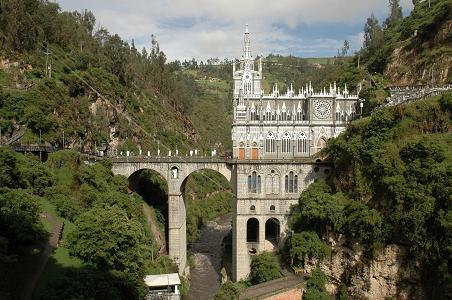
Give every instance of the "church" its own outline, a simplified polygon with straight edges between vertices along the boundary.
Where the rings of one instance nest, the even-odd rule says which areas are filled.
[[[291,84],[286,91],[279,91],[278,86],[274,85],[271,93],[266,94],[262,87],[263,74],[262,69],[262,58],[256,61],[251,54],[250,33],[246,25],[244,36],[244,42],[243,53],[238,64],[233,63],[233,123],[232,127],[233,157],[239,160],[294,159],[313,156],[325,146],[327,140],[340,134],[345,128],[347,123],[356,118],[356,107],[359,95],[351,94],[346,85],[342,89],[334,83],[327,88],[315,90],[310,83],[296,91]]]

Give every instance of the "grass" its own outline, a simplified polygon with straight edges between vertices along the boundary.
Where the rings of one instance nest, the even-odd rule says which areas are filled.
[[[64,241],[67,236],[74,228],[74,224],[65,219],[58,216],[55,206],[46,199],[41,199],[41,206],[44,211],[51,215],[57,220],[64,223],[63,238],[63,243],[60,243],[60,246],[54,250],[47,263],[46,267],[37,283],[33,296],[33,299],[41,299],[42,294],[48,284],[54,280],[61,278],[66,270],[70,268],[79,268],[83,267],[82,261],[69,255],[69,250],[64,245]],[[50,223],[44,226],[50,226],[50,229],[46,228],[50,233],[51,225]]]
[[[316,58],[305,58],[308,62],[312,63],[325,64],[333,64],[335,59],[333,58],[335,57],[318,57]]]

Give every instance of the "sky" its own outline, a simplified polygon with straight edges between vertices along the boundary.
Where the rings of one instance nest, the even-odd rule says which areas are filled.
[[[389,13],[388,0],[233,0],[56,0],[62,9],[68,11],[88,9],[96,15],[97,27],[103,26],[112,34],[116,33],[129,43],[133,40],[138,49],[150,48],[151,34],[155,35],[161,49],[169,60],[188,60],[192,58],[205,61],[209,58],[238,58],[242,55],[244,26],[248,24],[251,35],[252,56],[274,54],[313,57],[335,56],[346,40],[350,41],[351,49],[355,50],[361,48],[363,37],[363,28],[367,18],[373,13],[382,22]],[[412,8],[412,0],[400,0],[405,17]]]

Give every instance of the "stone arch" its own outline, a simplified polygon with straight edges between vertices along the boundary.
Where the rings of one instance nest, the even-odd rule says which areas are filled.
[[[280,239],[281,231],[281,224],[278,218],[272,217],[273,218],[268,218],[265,223],[265,250],[274,251],[278,248]]]
[[[230,167],[224,163],[213,163],[212,165],[206,164],[201,165],[203,166],[198,166],[194,168],[191,168],[188,172],[184,172],[182,176],[180,176],[181,187],[180,185],[181,190],[186,181],[189,176],[196,172],[203,171],[201,170],[206,170],[215,171],[215,172],[220,174],[230,183],[231,183],[232,175],[232,171]]]
[[[259,225],[260,227],[259,221],[258,219],[253,217],[254,218],[250,218],[247,220],[246,229],[246,239],[247,243],[258,243],[259,241]]]
[[[159,254],[168,254],[169,244],[168,234],[169,222],[168,214],[169,208],[169,182],[161,173],[149,168],[143,168],[145,169],[140,169],[132,173],[128,178],[129,186],[129,190],[133,191],[140,195],[143,198],[144,202],[164,217],[165,222],[164,224],[165,228],[164,232],[157,231],[153,232],[153,237],[159,247]],[[145,215],[149,208],[143,203],[143,211]]]

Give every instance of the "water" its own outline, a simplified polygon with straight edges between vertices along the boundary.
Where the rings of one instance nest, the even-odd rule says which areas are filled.
[[[194,263],[194,267],[190,271],[190,287],[188,295],[183,300],[197,300],[212,299],[220,287],[221,279],[221,266],[223,250],[222,245],[223,238],[226,236],[231,229],[231,214],[227,214],[210,221],[202,227],[200,238],[198,241],[193,244],[192,248]]]

